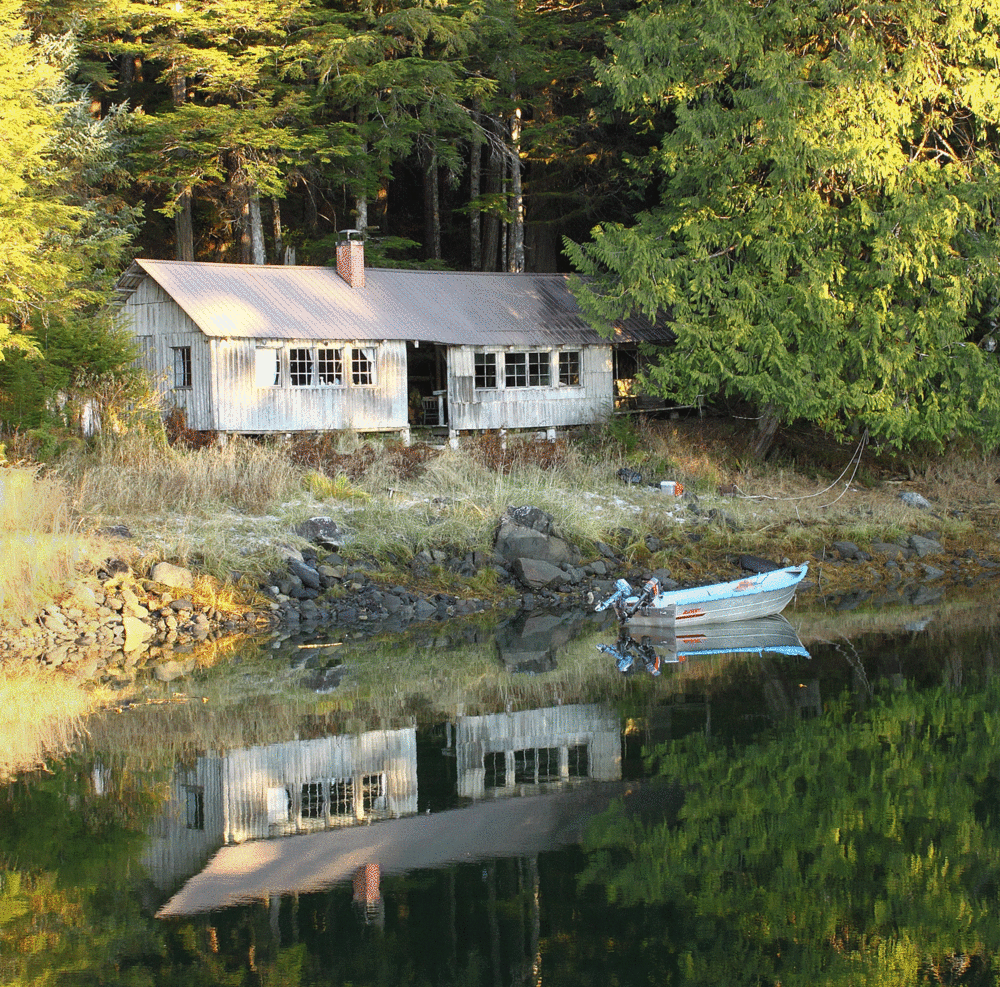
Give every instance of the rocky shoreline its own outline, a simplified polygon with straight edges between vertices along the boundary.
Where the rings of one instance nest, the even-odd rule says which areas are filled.
[[[18,628],[6,628],[0,643],[0,665],[9,668],[29,662],[93,681],[125,683],[143,668],[165,683],[186,674],[193,668],[195,650],[206,643],[245,634],[308,635],[329,627],[357,638],[489,611],[588,610],[611,590],[620,575],[637,585],[654,574],[667,589],[679,585],[677,574],[663,568],[629,567],[621,549],[643,536],[622,530],[617,546],[597,542],[594,557],[586,558],[561,533],[551,516],[531,506],[508,509],[498,523],[491,552],[421,551],[409,561],[406,582],[390,585],[374,561],[346,561],[341,553],[348,536],[329,518],[313,518],[296,528],[297,541],[305,548],[285,548],[286,566],[260,582],[256,605],[238,611],[197,603],[192,570],[161,562],[140,573],[119,559],[108,559],[100,571],[81,581],[66,598],[45,607],[36,619]],[[849,541],[836,542],[808,560],[816,564],[798,594],[808,602],[811,594],[844,609],[871,599],[875,604],[932,602],[950,585],[968,585],[1000,578],[1000,555],[983,555],[969,548],[946,547],[936,532],[928,531],[895,541],[875,541],[864,549]],[[418,590],[435,571],[452,573],[457,583],[481,578],[486,569],[505,601]],[[741,568],[803,560],[765,560],[739,555],[730,559],[736,576]],[[643,539],[651,559],[666,546],[650,534]]]

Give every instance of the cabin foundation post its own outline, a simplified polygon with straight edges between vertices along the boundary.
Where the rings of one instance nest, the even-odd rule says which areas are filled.
[[[546,438],[548,442],[553,443],[556,441],[556,428],[548,428],[546,431]]]
[[[400,430],[399,435],[400,440],[404,447],[410,448],[411,444],[411,431],[409,427],[407,427]]]

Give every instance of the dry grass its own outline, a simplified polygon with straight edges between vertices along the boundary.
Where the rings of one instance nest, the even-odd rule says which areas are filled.
[[[0,558],[4,559],[0,572],[0,622],[15,624],[36,614],[41,605],[57,596],[73,581],[80,570],[93,566],[106,555],[107,547],[100,539],[87,534],[73,516],[65,484],[55,476],[41,474],[34,468],[0,468]]]
[[[62,463],[62,469],[71,488],[77,509],[85,514],[125,523],[162,514],[165,508],[177,513],[204,514],[225,506],[246,513],[261,513],[300,489],[301,472],[280,447],[241,440],[232,440],[222,447],[214,446],[191,450],[170,447],[143,436],[125,437],[100,442],[90,451]]]
[[[26,666],[15,672],[6,671],[0,666],[0,737],[4,738],[0,750],[0,780],[30,770],[67,753],[83,737],[85,717],[99,706],[107,697],[67,676],[55,675],[31,666]]]

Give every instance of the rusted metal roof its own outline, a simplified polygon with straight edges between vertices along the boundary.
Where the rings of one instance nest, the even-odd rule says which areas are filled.
[[[118,289],[123,300],[137,288],[145,275],[153,278],[207,336],[329,340],[403,339],[452,345],[556,345],[606,342],[584,319],[568,286],[568,276],[556,274],[473,273],[367,268],[365,288],[352,288],[330,267],[241,265],[140,259],[119,280]],[[642,318],[624,320],[615,330],[619,341],[671,342],[675,337],[661,319],[655,325]]]

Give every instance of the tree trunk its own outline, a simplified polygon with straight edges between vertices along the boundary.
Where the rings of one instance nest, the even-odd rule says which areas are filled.
[[[266,251],[264,242],[262,218],[259,195],[255,192],[248,195],[248,217],[251,263],[257,265],[263,265],[267,263]]]
[[[513,273],[523,272],[525,267],[524,240],[524,208],[521,177],[520,149],[521,119],[520,109],[515,109],[510,119],[511,147],[510,165],[511,171],[510,195],[512,220],[511,224],[510,247],[507,269]]]
[[[253,262],[251,238],[250,204],[243,156],[239,150],[230,150],[227,154],[228,176],[227,198],[229,205],[230,220],[235,234],[233,241],[236,247],[234,262],[248,265]]]
[[[361,194],[356,198],[355,205],[355,219],[354,228],[363,233],[368,226],[368,204],[366,195]]]
[[[439,189],[436,151],[431,145],[421,149],[421,160],[423,171],[424,211],[424,252],[427,259],[439,260],[441,255]]]
[[[474,204],[469,215],[470,229],[470,266],[474,272],[482,269],[481,212]],[[469,191],[471,201],[475,203],[481,193],[481,169],[482,145],[479,140],[474,137],[471,142],[469,171],[470,179]],[[478,131],[480,123],[481,113],[477,110],[473,112],[472,117]]]
[[[175,215],[175,258],[180,261],[191,261],[195,260],[194,249],[193,220],[192,210],[193,198],[190,188],[185,188],[178,194],[178,209]],[[186,75],[175,70],[171,75],[172,102],[175,108],[184,104],[186,97]]]
[[[272,212],[272,230],[274,242],[274,262],[278,264],[283,263],[284,246],[281,216],[280,201],[276,196],[272,196],[271,200]]]
[[[490,117],[490,125],[497,138],[491,141],[488,164],[486,192],[496,202],[502,191],[505,159],[499,134],[498,121]],[[500,227],[500,216],[495,208],[488,213],[484,225],[482,271],[496,271],[497,267]]]
[[[775,406],[769,403],[763,410],[759,419],[755,437],[752,446],[752,452],[755,457],[761,460],[765,459],[773,445],[780,422]]]

